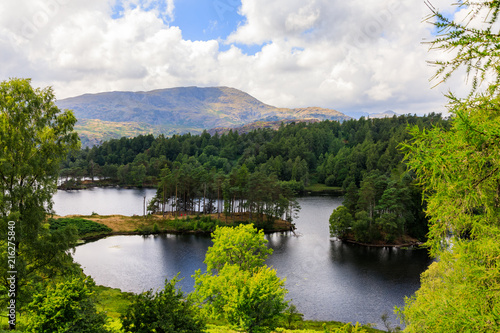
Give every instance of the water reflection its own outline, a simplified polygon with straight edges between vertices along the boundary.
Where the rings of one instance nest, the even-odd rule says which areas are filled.
[[[350,322],[374,323],[381,327],[381,315],[385,312],[390,314],[389,321],[396,322],[393,307],[403,305],[404,296],[409,296],[419,288],[419,275],[430,263],[426,251],[389,248],[371,248],[329,240],[328,219],[333,209],[341,204],[342,198],[312,197],[299,199],[302,209],[296,223],[300,237],[290,233],[265,235],[275,253],[265,262],[276,269],[279,276],[286,279],[286,286],[289,291],[288,298],[293,300],[306,319],[335,320]],[[180,277],[184,277],[180,284],[185,292],[193,291],[194,282],[191,276],[198,269],[205,269],[204,258],[211,241],[209,237],[196,235],[166,235],[153,237],[127,236],[111,237],[78,247],[75,254],[75,260],[82,264],[86,273],[92,276],[97,283],[135,292],[163,287],[165,277],[170,279],[180,272]]]
[[[111,215],[118,214],[127,216],[142,215],[144,207],[144,197],[146,197],[146,203],[153,198],[156,193],[156,189],[131,189],[113,188],[95,188],[84,190],[76,190],[68,191],[58,190],[53,198],[54,204],[53,210],[56,214],[61,216],[77,214],[78,215],[90,215],[94,212],[103,215]]]

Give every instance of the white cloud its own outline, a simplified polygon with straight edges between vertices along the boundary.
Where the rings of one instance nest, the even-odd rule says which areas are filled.
[[[243,0],[240,12],[247,19],[224,41],[188,41],[183,39],[181,30],[175,26],[174,0],[166,0],[160,3],[150,0],[125,0],[120,2],[122,10],[117,18],[112,18],[115,1],[89,0],[10,0],[0,3],[0,76],[4,79],[23,76],[32,77],[38,86],[52,85],[60,98],[91,92],[115,90],[146,90],[188,85],[210,86],[225,85],[241,89],[269,104],[281,107],[323,106],[343,110],[355,110],[375,112],[391,109],[399,113],[441,111],[445,101],[440,90],[430,90],[428,80],[434,71],[424,62],[433,57],[421,43],[423,38],[431,38],[430,26],[420,23],[427,12],[423,2],[394,0],[371,2],[359,0],[344,1],[336,0]],[[255,55],[244,54],[242,45],[265,44]],[[221,43],[235,44],[225,51],[220,50]]]

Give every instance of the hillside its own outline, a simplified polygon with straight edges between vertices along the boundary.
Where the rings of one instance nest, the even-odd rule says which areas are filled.
[[[400,115],[391,110],[389,110],[379,113],[373,113],[368,116],[368,118],[373,118],[371,119],[378,118],[389,118],[394,116],[398,116]]]
[[[131,122],[114,122],[95,119],[79,119],[74,129],[79,133],[80,138],[84,147],[91,147],[95,145],[98,145],[104,141],[110,139],[118,139],[122,137],[134,137],[143,134],[160,134],[161,130],[154,126],[145,123]]]
[[[244,92],[233,88],[223,87],[210,87],[206,88],[192,87],[180,87],[143,92],[109,92],[94,94],[88,94],[60,100],[56,104],[63,109],[72,109],[79,121],[80,136],[85,137],[84,142],[93,143],[121,135],[119,129],[113,130],[113,127],[120,128],[127,127],[131,124],[140,124],[132,134],[161,133],[167,134],[192,132],[197,134],[205,129],[224,127],[236,127],[259,121],[276,121],[287,119],[347,120],[349,117],[335,110],[315,107],[295,109],[279,108],[264,103]],[[107,122],[105,131],[101,130],[103,122],[84,122],[83,119],[92,119]],[[139,127],[142,133],[137,133]],[[125,122],[129,125],[120,125]]]
[[[219,127],[211,129],[207,131],[210,135],[214,135],[216,133],[220,135],[227,134],[231,130],[236,131],[240,134],[244,134],[248,133],[257,129],[269,129],[278,130],[282,125],[286,125],[294,123],[316,123],[320,121],[317,119],[284,119],[286,120],[268,121],[258,121],[247,124],[240,126],[231,128],[225,127]]]

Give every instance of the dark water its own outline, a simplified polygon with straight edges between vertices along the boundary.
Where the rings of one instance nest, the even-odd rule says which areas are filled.
[[[289,291],[288,297],[308,319],[369,323],[373,323],[382,328],[380,316],[388,312],[391,322],[396,323],[393,307],[404,305],[404,296],[411,296],[419,287],[419,276],[431,262],[425,251],[388,248],[370,248],[329,240],[328,219],[333,209],[341,204],[342,199],[327,197],[306,197],[299,200],[302,209],[296,222],[298,236],[291,234],[275,234],[266,236],[274,252],[266,263],[276,269],[279,276],[287,279],[286,286]],[[77,247],[74,256],[84,269],[85,273],[92,276],[97,283],[121,289],[125,291],[139,292],[152,288],[162,288],[165,278],[170,279],[180,271],[182,290],[188,292],[193,291],[194,280],[190,277],[196,270],[205,268],[203,262],[206,250],[211,244],[211,238],[191,235],[167,235],[163,236],[119,236],[111,237]],[[119,192],[116,197],[107,191],[107,204],[118,208],[124,195]],[[144,192],[133,193],[140,202]],[[80,205],[75,201],[66,200],[67,205]]]

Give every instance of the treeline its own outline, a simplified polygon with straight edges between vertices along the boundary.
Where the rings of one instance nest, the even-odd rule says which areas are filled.
[[[190,158],[182,162],[173,162],[172,171],[167,167],[162,170],[156,196],[150,202],[148,210],[154,213],[160,212],[177,216],[182,213],[193,214],[217,214],[219,219],[222,212],[226,216],[238,214],[247,216],[249,221],[266,222],[272,223],[276,219],[283,219],[291,222],[295,214],[300,208],[295,198],[300,188],[300,184],[296,181],[279,181],[275,174],[266,174],[260,171],[250,173],[245,164],[232,169],[228,176],[214,168],[207,170],[194,158]]]
[[[428,222],[423,210],[422,195],[420,188],[414,184],[413,175],[407,172],[400,172],[403,170],[394,170],[390,175],[384,174],[377,170],[372,170],[364,176],[359,188],[353,180],[346,190],[344,204],[334,210],[330,218],[330,235],[344,239],[349,239],[364,243],[375,243],[379,241],[393,244],[396,240],[402,243],[407,243],[412,241],[403,239],[406,234],[423,240],[428,230],[427,226]]]
[[[148,135],[131,138],[114,139],[97,146],[72,152],[63,163],[61,173],[62,179],[100,178],[107,178],[125,185],[141,186],[159,183],[161,176],[161,170],[167,167],[172,171],[174,162],[184,163],[189,160],[192,165],[193,159],[207,171],[214,169],[227,175],[234,169],[245,164],[251,174],[259,170],[267,175],[275,174],[278,180],[285,181],[295,180],[307,186],[313,181],[346,188],[354,180],[359,187],[364,172],[376,170],[386,173],[398,166],[402,159],[402,155],[397,148],[399,143],[409,138],[406,129],[408,124],[426,128],[436,125],[441,125],[445,122],[438,113],[422,117],[408,115],[382,119],[366,119],[352,120],[341,123],[334,121],[326,121],[308,124],[304,123],[282,126],[279,130],[261,129],[243,134],[231,131],[226,134],[212,136],[206,132],[196,136],[188,134],[169,137]]]

